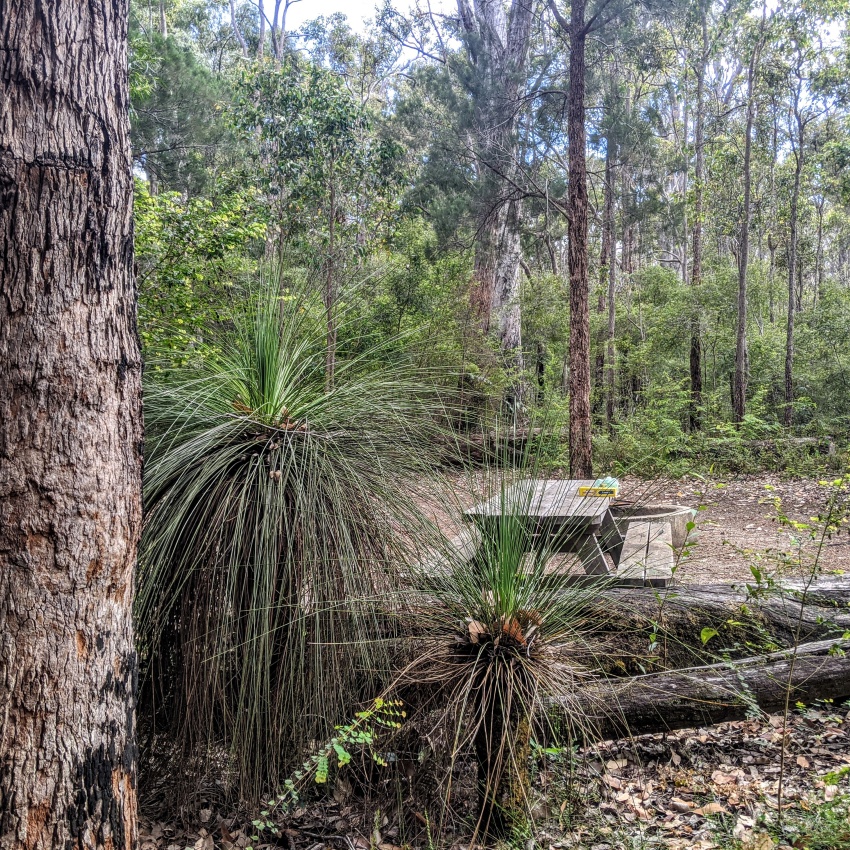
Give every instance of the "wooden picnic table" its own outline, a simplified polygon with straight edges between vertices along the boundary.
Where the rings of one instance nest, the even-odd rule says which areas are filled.
[[[551,480],[522,480],[505,491],[466,511],[466,518],[477,526],[483,535],[494,536],[498,533],[498,523],[506,513],[522,519],[526,525],[531,546],[550,545],[556,551],[578,554],[586,575],[607,575],[610,571],[605,551],[610,551],[617,563],[623,542],[610,511],[611,498],[579,495],[579,487],[594,485],[594,480]]]

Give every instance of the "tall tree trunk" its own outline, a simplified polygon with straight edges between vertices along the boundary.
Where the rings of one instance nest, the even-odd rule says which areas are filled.
[[[771,146],[772,154],[770,165],[770,221],[774,227],[777,220],[777,204],[775,175],[778,152],[778,136],[777,111],[774,103],[772,129],[772,142]],[[775,324],[775,298],[774,293],[775,271],[775,254],[778,246],[774,240],[772,232],[768,232],[767,240],[769,256],[768,296],[769,304],[769,320],[771,324]]]
[[[131,617],[136,549],[141,520],[141,458],[140,355],[136,330],[127,72],[128,0],[0,1],[0,463],[0,846],[25,850],[134,849],[137,840],[135,714],[137,667]]]
[[[467,0],[458,0],[458,11],[466,37],[468,57],[477,71],[471,84],[475,107],[475,130],[473,145],[479,180],[479,221],[475,249],[475,285],[472,292],[473,310],[479,315],[484,331],[496,331],[505,366],[514,374],[506,399],[510,403],[521,401],[524,391],[519,292],[521,247],[520,241],[521,201],[511,183],[517,172],[518,121],[521,94],[523,90],[532,16],[532,4],[525,0],[513,0],[507,16],[502,4],[480,0],[472,7]]]
[[[794,151],[795,161],[795,170],[794,181],[790,203],[789,224],[788,269],[788,292],[785,365],[784,370],[784,425],[789,428],[792,424],[794,395],[793,388],[795,298],[795,283],[797,268],[798,226],[798,212],[799,194],[804,157],[804,125],[797,114],[798,136]]]
[[[274,10],[272,22],[271,35],[272,47],[276,64],[279,64],[282,54],[282,41],[285,36],[285,19],[283,23],[284,25],[279,31],[279,17],[282,0],[275,0]]]
[[[571,478],[584,479],[592,476],[591,412],[590,407],[589,300],[587,231],[588,202],[586,172],[585,85],[586,0],[571,0],[568,123],[569,184],[568,195],[568,248],[570,319],[569,344],[570,348],[569,449]]]
[[[755,114],[754,81],[758,58],[759,45],[755,45],[749,61],[747,84],[747,115],[745,129],[745,139],[743,173],[744,185],[738,268],[737,320],[735,369],[733,387],[733,417],[736,424],[740,424],[745,416],[748,375],[747,322],[747,279],[751,209],[751,170],[752,132]]]
[[[610,431],[614,417],[616,394],[616,350],[615,346],[616,312],[615,294],[616,290],[616,243],[614,183],[615,178],[613,164],[615,157],[613,149],[614,143],[609,134],[606,149],[606,164],[605,187],[608,193],[606,200],[605,213],[607,224],[609,243],[609,251],[606,268],[607,276],[607,324],[606,343],[605,402],[606,425]]]
[[[815,299],[817,301],[823,297],[824,280],[823,267],[823,229],[824,217],[825,197],[821,194],[815,201],[815,205],[817,213],[816,252],[816,276]]]
[[[326,316],[326,354],[325,387],[327,393],[334,387],[337,338],[336,310],[337,292],[337,287],[335,261],[335,227],[337,214],[336,201],[336,184],[331,180],[328,190],[329,205],[328,224],[328,251],[325,261],[325,276],[323,297]]]
[[[600,254],[597,311],[600,315],[605,314],[609,287],[608,283],[610,267],[613,262],[613,235],[614,209],[612,141],[610,131],[606,139],[606,151],[603,196],[602,234]],[[594,374],[594,384],[601,402],[605,377],[606,350],[609,342],[607,327],[600,330]]]
[[[167,19],[166,16],[166,0],[160,0],[159,5],[159,20],[160,33],[164,39],[168,37]]]
[[[694,219],[693,226],[693,240],[691,266],[691,282],[695,303],[702,278],[702,237],[705,166],[704,142],[705,106],[704,88],[709,46],[706,8],[704,0],[700,5],[702,40],[700,62],[697,75],[695,129]],[[701,428],[701,415],[700,410],[702,402],[701,321],[700,312],[696,303],[690,320],[691,328],[689,359],[690,387],[689,425],[692,432]]]
[[[236,17],[236,13],[235,0],[229,0],[231,25],[234,35],[239,43],[242,55],[246,59],[248,56],[248,48],[237,22]]]
[[[262,0],[258,0],[259,26],[257,52],[257,59],[263,58],[266,36],[266,17],[263,6]]]

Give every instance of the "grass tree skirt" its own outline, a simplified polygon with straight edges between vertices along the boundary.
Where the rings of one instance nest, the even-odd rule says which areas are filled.
[[[377,619],[377,608],[391,606],[407,546],[424,532],[411,498],[429,474],[429,439],[434,417],[425,393],[403,371],[370,367],[358,358],[337,362],[334,387],[326,388],[324,336],[321,307],[306,295],[279,296],[276,284],[261,284],[249,301],[234,308],[232,330],[216,337],[184,367],[152,371],[145,396],[149,449],[145,472],[145,496],[148,518],[142,545],[137,612],[145,677],[142,698],[185,755],[224,771],[235,793],[253,800],[300,760],[310,742],[326,739],[358,702],[378,694],[391,668],[392,642],[375,639],[393,633],[393,618]]]

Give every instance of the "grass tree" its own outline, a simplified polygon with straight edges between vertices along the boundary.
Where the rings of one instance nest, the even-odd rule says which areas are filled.
[[[429,469],[428,447],[434,420],[430,397],[399,368],[383,365],[375,351],[339,362],[333,387],[326,389],[324,330],[320,306],[295,293],[279,295],[276,285],[264,285],[232,313],[229,329],[209,336],[210,341],[185,368],[151,373],[145,395],[149,445],[145,474],[146,521],[140,565],[138,612],[148,695],[189,754],[230,752],[235,758],[240,792],[253,798],[300,757],[307,742],[323,738],[348,712],[359,695],[376,693],[388,664],[379,636],[387,632],[381,604],[406,558],[406,543],[421,531],[412,496]]]
[[[530,808],[530,755],[534,723],[545,722],[547,700],[557,699],[567,720],[566,738],[584,737],[582,710],[568,711],[584,683],[598,667],[587,634],[600,625],[599,583],[592,586],[569,585],[548,567],[564,541],[563,535],[542,536],[523,519],[534,497],[533,474],[510,485],[504,480],[494,486],[500,518],[483,537],[476,558],[463,561],[452,547],[446,550],[443,570],[430,569],[418,577],[419,596],[411,608],[421,620],[416,630],[425,636],[418,655],[402,675],[400,681],[438,687],[454,741],[453,756],[471,745],[477,765],[480,807],[476,832],[494,837],[525,829]]]

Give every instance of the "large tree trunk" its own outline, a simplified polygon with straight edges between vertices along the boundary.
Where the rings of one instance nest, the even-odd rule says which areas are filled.
[[[752,134],[755,112],[754,82],[759,46],[755,45],[749,61],[747,84],[747,115],[745,129],[745,138],[743,172],[744,188],[739,250],[738,275],[737,316],[735,370],[733,384],[733,418],[735,423],[739,425],[745,416],[748,375],[747,322],[747,279],[751,209],[751,168]]]
[[[607,338],[605,386],[605,409],[607,426],[610,432],[613,425],[616,399],[616,344],[615,340],[616,322],[616,237],[614,207],[614,192],[613,153],[609,151],[606,155],[606,185],[609,195],[606,211],[608,222],[610,249],[607,270]],[[610,147],[613,143],[609,136],[608,143]]]
[[[467,53],[476,70],[472,84],[475,106],[475,130],[473,144],[479,180],[479,220],[475,246],[475,285],[473,289],[473,309],[480,317],[483,330],[496,332],[506,367],[515,375],[508,393],[508,402],[518,402],[523,394],[519,291],[521,202],[511,183],[517,172],[517,141],[521,94],[525,85],[525,75],[533,5],[523,0],[513,0],[508,16],[500,3],[482,1],[471,6],[466,0],[458,0],[458,10],[467,39]]]
[[[570,320],[569,342],[570,352],[569,408],[570,424],[569,453],[571,478],[582,479],[592,478],[591,415],[590,398],[589,301],[587,231],[588,203],[586,169],[585,86],[586,0],[571,0],[568,125],[569,178],[568,199],[568,248]]]
[[[792,706],[796,701],[809,702],[818,699],[842,700],[850,696],[850,662],[841,654],[850,648],[850,641],[833,641],[827,640],[768,655],[708,666],[591,683],[577,695],[584,725],[597,738],[609,739],[743,719],[756,707],[765,712],[783,710],[786,700],[786,691],[790,687]],[[569,710],[576,712],[576,698],[571,698]]]
[[[703,202],[705,171],[704,136],[705,112],[704,94],[705,78],[709,46],[706,8],[704,0],[700,5],[702,36],[702,49],[697,74],[695,136],[694,213],[691,270],[691,282],[695,297],[701,284],[702,274],[702,244]],[[698,430],[701,425],[700,409],[702,402],[701,325],[700,311],[695,303],[691,321],[691,332],[689,361],[690,387],[689,426],[692,431]]]
[[[141,452],[140,357],[136,331],[127,76],[127,0],[0,1],[0,476],[0,847],[33,850],[52,848],[133,848],[137,838],[134,722],[137,668],[131,617],[136,549],[141,520],[140,487]]]

